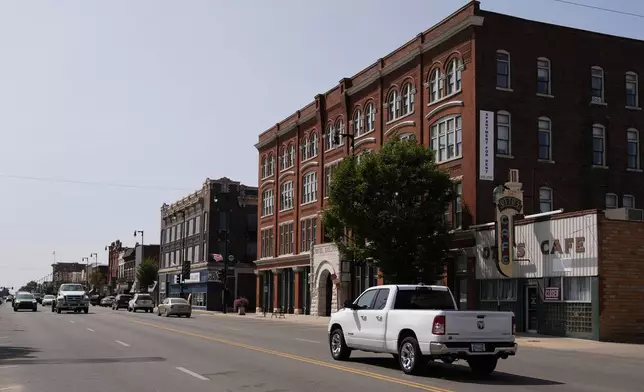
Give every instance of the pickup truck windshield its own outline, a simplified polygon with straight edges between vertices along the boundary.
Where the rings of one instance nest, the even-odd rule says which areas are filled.
[[[60,286],[60,291],[84,291],[84,289],[82,285],[78,284],[64,284]]]
[[[435,290],[428,289],[424,290],[402,290],[398,291],[393,309],[408,310],[456,310],[451,296],[449,292],[444,290]]]

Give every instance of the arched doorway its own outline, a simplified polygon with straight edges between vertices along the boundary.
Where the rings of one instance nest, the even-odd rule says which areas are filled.
[[[326,273],[326,284],[325,295],[326,297],[325,316],[331,316],[332,296],[333,283],[332,282],[330,273]]]
[[[326,269],[321,271],[318,279],[317,296],[318,301],[317,306],[317,316],[330,316],[331,312],[332,304],[333,284],[331,278],[331,273]]]

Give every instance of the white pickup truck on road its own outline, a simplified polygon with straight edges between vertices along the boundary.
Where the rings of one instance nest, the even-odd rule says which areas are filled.
[[[393,354],[403,371],[408,374],[418,373],[429,361],[438,359],[446,363],[461,359],[466,360],[474,373],[485,375],[492,373],[495,369],[499,358],[505,359],[516,354],[518,347],[515,341],[515,315],[511,312],[483,311],[459,311],[450,290],[446,286],[412,285],[386,285],[372,287],[364,291],[353,303],[347,302],[342,309],[332,315],[328,327],[330,351],[335,360],[347,360],[353,350]]]

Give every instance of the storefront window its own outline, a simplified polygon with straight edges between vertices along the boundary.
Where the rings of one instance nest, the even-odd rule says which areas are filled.
[[[205,307],[206,305],[206,293],[201,292],[203,293],[192,293],[191,296],[191,305],[194,306],[201,307]]]
[[[572,277],[568,278],[564,278],[564,301],[585,302],[591,302],[591,296],[590,277]]]
[[[481,281],[481,286],[480,299],[483,301],[516,301],[517,297],[517,281],[513,279],[501,279],[497,280],[485,280]]]

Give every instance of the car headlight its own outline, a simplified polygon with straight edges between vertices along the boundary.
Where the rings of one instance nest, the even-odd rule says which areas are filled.
[[[32,303],[36,303],[38,301],[34,299],[33,298]]]
[[[83,299],[84,297],[84,300],[89,300],[89,297],[86,295],[84,295]]]

